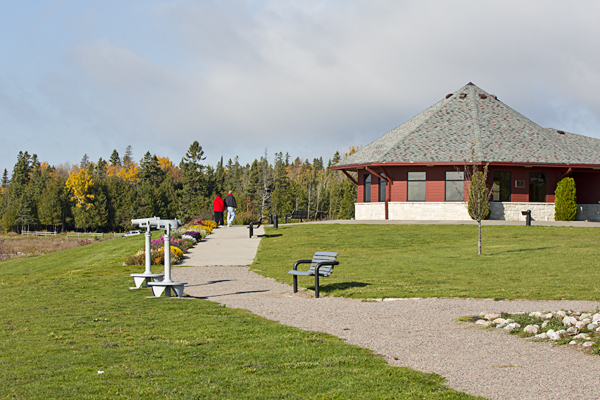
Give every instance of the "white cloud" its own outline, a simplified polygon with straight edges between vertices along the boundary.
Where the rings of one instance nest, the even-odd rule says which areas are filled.
[[[83,17],[94,31],[69,49],[64,70],[45,73],[38,88],[48,105],[37,114],[56,114],[56,124],[93,139],[106,158],[114,148],[121,149],[131,143],[138,157],[147,150],[179,161],[193,140],[201,142],[212,164],[223,154],[225,159],[240,155],[245,162],[261,156],[265,147],[303,157],[331,156],[335,150],[346,150],[349,145],[368,143],[470,81],[499,96],[501,100],[539,124],[599,137],[600,105],[600,53],[594,50],[600,47],[600,4],[590,1],[571,3],[538,0],[525,2],[437,1],[241,1],[212,1],[196,2],[178,1],[147,3],[123,11],[132,13],[119,19],[135,21],[135,28],[123,26],[109,32],[100,12],[85,12]],[[79,154],[64,157],[78,160],[85,151],[86,142],[81,142]],[[26,110],[25,102],[12,101],[11,106]]]

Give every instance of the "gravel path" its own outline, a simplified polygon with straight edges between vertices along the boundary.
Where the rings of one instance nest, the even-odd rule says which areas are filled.
[[[487,329],[471,324],[457,322],[457,318],[486,312],[555,311],[561,309],[570,309],[576,311],[591,311],[600,308],[600,302],[576,301],[497,301],[482,299],[427,298],[377,302],[371,302],[335,297],[314,298],[311,291],[293,294],[291,284],[280,283],[252,272],[245,266],[189,266],[172,269],[173,280],[189,282],[184,291],[189,295],[217,302],[228,307],[246,309],[257,315],[305,330],[325,332],[343,338],[349,343],[369,348],[381,355],[392,365],[409,367],[416,370],[436,373],[446,378],[448,385],[460,391],[493,399],[600,399],[600,356],[588,355],[568,345],[557,346],[547,342],[535,342],[513,336],[501,330]],[[227,245],[233,245],[234,236],[238,234],[241,246],[247,246],[247,230],[233,230],[217,232],[210,241],[203,245],[203,252],[214,251],[207,244],[221,250],[220,241],[227,239]],[[186,261],[187,265],[202,265],[201,260],[192,258]],[[248,251],[256,251],[254,246],[249,246]]]
[[[304,293],[292,294],[291,286],[255,274],[246,267],[187,267],[173,269],[173,279],[190,282],[185,291],[189,295],[217,302],[231,308],[243,308],[263,317],[306,330],[326,332],[344,339],[349,343],[369,348],[385,357],[390,364],[427,372],[434,372],[446,378],[448,385],[458,390],[492,399],[568,399],[575,398],[600,399],[600,357],[588,355],[567,346],[554,346],[549,343],[538,343],[512,336],[507,333],[456,322],[457,317],[485,312],[547,311],[560,309],[593,310],[600,306],[599,302],[569,301],[496,301],[490,300],[433,298],[378,302],[363,302],[358,300],[328,297],[314,298]]]

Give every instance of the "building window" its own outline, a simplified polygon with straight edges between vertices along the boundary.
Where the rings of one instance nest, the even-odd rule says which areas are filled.
[[[407,201],[426,201],[426,172],[408,172],[407,193]]]
[[[379,184],[378,201],[381,202],[385,202],[386,200],[386,195],[387,181],[384,179],[379,178]],[[385,178],[385,174],[381,173],[380,175]]]
[[[495,202],[507,202],[511,201],[511,172],[493,172],[492,200]]]
[[[529,173],[529,202],[546,202],[546,173],[534,172]]]
[[[366,202],[371,202],[371,174],[365,174],[364,176],[364,180],[363,201]]]
[[[464,201],[464,172],[460,171],[447,171],[445,174],[445,201],[449,202],[456,201]]]

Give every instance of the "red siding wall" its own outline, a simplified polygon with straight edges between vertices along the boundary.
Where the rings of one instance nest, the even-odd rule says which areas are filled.
[[[426,202],[445,202],[445,171],[457,171],[453,166],[440,166],[428,167],[424,166],[406,167],[394,167],[390,166],[385,168],[393,182],[391,189],[391,197],[388,201],[401,202],[407,201],[407,172],[426,172],[427,181],[426,185]],[[546,172],[546,202],[550,203],[554,202],[556,186],[562,175],[567,172],[567,168],[538,167],[526,168],[522,166],[491,166],[488,173],[488,186],[493,185],[493,171],[511,172],[511,202],[529,202],[529,172]],[[573,173],[572,176],[575,180],[577,189],[578,204],[597,204],[600,200],[600,170],[596,171],[590,170],[586,172]],[[363,202],[363,181],[366,170],[358,170],[358,184],[357,202]],[[378,178],[372,175],[371,202],[378,202]],[[525,188],[517,188],[514,183],[518,180],[525,181]],[[378,174],[383,172],[381,168],[372,167]]]
[[[577,201],[578,204],[598,204],[600,201],[600,173],[574,173],[572,176],[575,181]]]

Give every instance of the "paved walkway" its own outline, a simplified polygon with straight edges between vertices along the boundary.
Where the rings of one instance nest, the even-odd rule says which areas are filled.
[[[369,348],[381,355],[392,365],[409,367],[416,370],[436,373],[446,378],[448,385],[458,390],[492,399],[541,399],[600,398],[600,357],[585,354],[570,346],[555,346],[547,341],[539,343],[509,335],[505,331],[485,329],[456,321],[457,317],[485,312],[554,311],[559,309],[592,310],[600,308],[600,302],[572,301],[496,301],[484,299],[454,299],[444,298],[410,299],[381,302],[364,302],[359,300],[330,297],[313,298],[310,291],[293,294],[290,284],[279,283],[251,272],[248,267],[231,265],[249,265],[255,256],[260,238],[249,239],[247,228],[237,227],[220,228],[189,255],[184,264],[194,268],[173,268],[174,279],[190,282],[185,291],[189,295],[217,302],[230,307],[247,309],[260,316],[302,329],[326,332],[344,339],[349,343]],[[314,312],[316,304],[320,312]]]

